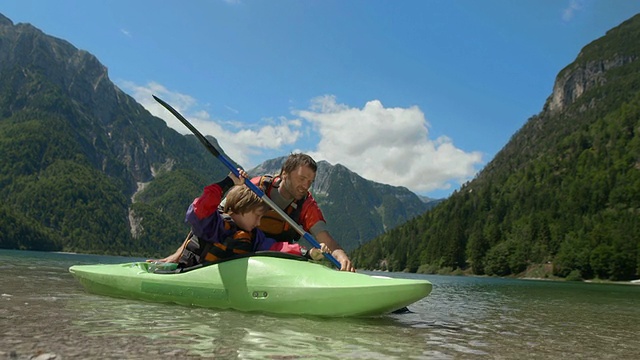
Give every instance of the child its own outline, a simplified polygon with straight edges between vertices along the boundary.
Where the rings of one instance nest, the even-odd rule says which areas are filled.
[[[239,168],[240,178],[231,173],[223,180],[205,187],[202,195],[193,201],[186,213],[186,220],[191,226],[191,232],[183,245],[179,263],[179,267],[189,267],[206,262],[212,262],[244,253],[268,250],[285,252],[300,255],[306,251],[297,244],[279,243],[272,239],[266,237],[264,233],[257,228],[263,215],[269,210],[269,206],[243,183],[248,174]],[[322,259],[322,252],[329,252],[328,246],[321,244],[322,250],[313,248],[304,255],[316,260]],[[224,193],[228,190],[223,210],[218,208]]]

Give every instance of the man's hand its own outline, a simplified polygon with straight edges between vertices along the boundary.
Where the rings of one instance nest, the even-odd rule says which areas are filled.
[[[356,272],[356,270],[352,263],[345,252],[341,249],[336,249],[336,250],[332,252],[332,254],[341,265],[341,269],[339,270],[343,271]]]
[[[316,240],[321,243],[325,243],[331,249],[335,249],[332,251],[332,255],[341,265],[341,271],[355,272],[356,270],[345,251],[342,249],[329,233],[329,232],[325,230],[315,234]]]

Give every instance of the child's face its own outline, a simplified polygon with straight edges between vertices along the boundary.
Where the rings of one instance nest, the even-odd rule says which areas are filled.
[[[255,210],[242,214],[235,214],[232,217],[239,228],[245,231],[251,232],[252,230],[260,225],[260,221],[262,217],[265,213],[265,211],[259,209]]]

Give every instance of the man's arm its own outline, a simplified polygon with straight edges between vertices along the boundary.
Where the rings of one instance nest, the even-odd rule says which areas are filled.
[[[346,271],[355,272],[356,270],[345,251],[344,251],[326,229],[316,234],[315,238],[319,243],[323,243],[327,245],[331,249],[331,253],[341,265],[341,271]]]
[[[303,226],[304,230],[309,232],[317,241],[317,242],[326,244],[331,251],[331,253],[341,265],[341,271],[347,271],[354,272],[356,271],[347,254],[338,243],[330,234],[326,228],[326,222],[321,211],[312,195],[310,193],[303,204],[300,217],[300,224]]]

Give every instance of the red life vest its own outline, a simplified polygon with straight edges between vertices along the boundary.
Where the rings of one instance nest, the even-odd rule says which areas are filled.
[[[297,241],[301,236],[297,231],[274,210],[270,209],[263,216],[260,222],[259,229],[263,231],[267,237],[271,238],[279,242],[284,242]],[[266,195],[271,198],[270,194],[272,190],[278,191],[281,182],[281,178],[275,178],[269,175],[261,176],[256,186],[265,192]],[[301,199],[293,202],[284,210],[295,223],[300,224],[300,217],[302,208],[304,203],[307,199],[307,194]]]

